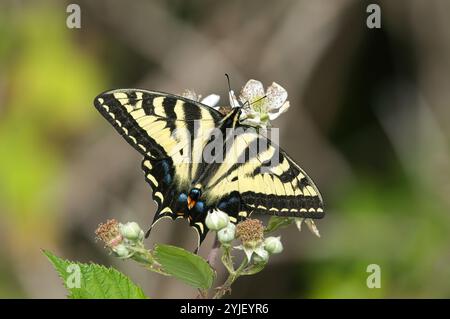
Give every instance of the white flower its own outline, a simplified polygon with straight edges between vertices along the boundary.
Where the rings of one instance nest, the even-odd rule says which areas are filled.
[[[207,215],[205,221],[206,226],[211,230],[217,231],[221,229],[226,227],[230,221],[228,215],[224,212],[220,210],[216,209],[215,209],[207,213]]]
[[[280,239],[280,235],[279,237],[267,237],[264,242],[264,247],[266,251],[270,254],[274,254],[281,253],[283,249],[283,246]]]
[[[295,218],[295,222],[297,227],[300,232],[303,221],[307,225],[310,231],[318,237],[320,238],[320,234],[318,229],[313,220],[314,219],[308,218]]]
[[[269,122],[275,120],[278,116],[287,111],[290,105],[287,99],[288,95],[286,90],[281,86],[274,82],[264,92],[264,88],[261,82],[256,80],[251,79],[244,86],[239,96],[240,104],[233,91],[230,92],[230,104],[234,107],[243,106],[243,110],[241,118],[241,123],[262,128],[266,128],[269,124]]]
[[[235,233],[236,227],[233,223],[229,222],[227,226],[224,228],[220,229],[217,233],[217,235],[219,240],[222,244],[226,244],[231,242],[233,241],[235,237]]]
[[[125,224],[119,224],[119,229],[122,236],[126,239],[133,241],[139,240],[143,240],[144,236],[144,232],[136,222],[129,222]]]
[[[288,95],[286,90],[281,86],[274,82],[265,91],[262,82],[252,79],[245,84],[237,98],[233,90],[229,90],[229,101],[231,108],[242,107],[242,113],[240,119],[240,123],[255,127],[264,129],[270,126],[270,121],[274,120],[283,113],[287,111],[290,105],[287,99]],[[211,107],[224,114],[229,113],[229,108],[217,106],[221,97],[215,94],[211,94],[202,99],[202,96],[197,94],[191,90],[185,90],[182,96],[202,103]]]

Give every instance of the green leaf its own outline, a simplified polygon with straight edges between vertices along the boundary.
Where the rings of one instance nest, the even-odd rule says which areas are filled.
[[[279,229],[284,228],[288,226],[293,223],[294,219],[295,218],[288,217],[284,217],[272,216],[269,220],[268,224],[264,231],[267,234],[275,231]]]
[[[69,298],[78,299],[145,299],[147,298],[141,288],[135,284],[125,275],[113,268],[109,268],[96,264],[91,263],[87,264],[64,260],[56,256],[50,252],[45,250],[43,251],[55,268],[69,292]]]
[[[158,263],[160,263],[163,269],[168,273],[187,284],[197,288],[206,289],[210,288],[212,286],[215,276],[215,272],[203,258],[199,256],[181,248],[169,245],[156,245],[154,251],[154,256]]]

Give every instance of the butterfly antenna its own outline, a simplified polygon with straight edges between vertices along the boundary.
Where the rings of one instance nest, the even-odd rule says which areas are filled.
[[[229,76],[226,72],[225,75],[227,79],[227,82],[229,91],[231,91],[230,77]]]
[[[152,229],[152,227],[150,227],[146,233],[145,236],[145,238],[148,238],[150,235],[150,233]]]
[[[266,98],[267,96],[268,95],[264,95],[264,96],[252,102],[252,103],[249,105],[254,104]]]

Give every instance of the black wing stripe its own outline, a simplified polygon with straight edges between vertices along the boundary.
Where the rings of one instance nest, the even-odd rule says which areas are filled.
[[[276,172],[264,178],[267,188],[264,193],[258,193],[250,191],[244,192],[240,195],[243,201],[251,205],[254,212],[266,213],[282,216],[289,216],[313,218],[322,218],[324,214],[322,199],[317,189],[310,178],[302,171],[296,163],[291,160],[284,151],[268,139],[266,139],[268,145],[275,149],[270,159],[262,161],[259,156],[260,152],[256,158],[260,165],[253,173],[246,176],[242,173],[238,174],[238,178],[252,178],[259,174],[263,174],[267,175],[267,170],[272,170]],[[296,195],[289,195],[295,191]],[[278,173],[281,169],[281,174]]]
[[[146,115],[153,115],[154,113],[154,106],[153,104],[154,96],[150,95],[146,95],[145,98],[142,99],[142,107]],[[130,99],[129,105],[136,105],[137,101],[138,103],[137,99]],[[133,91],[132,94],[136,95],[135,91],[134,93]]]
[[[135,120],[126,110],[119,100],[114,98],[110,98],[106,101],[103,102],[103,98],[97,98],[94,104],[97,109],[109,123],[111,123],[116,130],[120,133],[131,146],[145,156],[149,156],[163,158],[167,156],[164,149],[151,137],[147,133],[144,129],[137,125]]]

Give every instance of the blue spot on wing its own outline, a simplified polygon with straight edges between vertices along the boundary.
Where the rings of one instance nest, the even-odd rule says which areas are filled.
[[[172,177],[170,163],[169,165],[168,160],[163,160],[161,163],[162,172],[163,178],[163,182],[167,185],[171,184],[172,182]]]
[[[203,202],[202,201],[198,201],[200,202],[197,202],[194,208],[195,211],[199,213],[203,213],[205,209],[205,206]]]
[[[185,193],[181,193],[178,197],[177,201],[180,203],[186,203],[187,201],[187,195]]]

